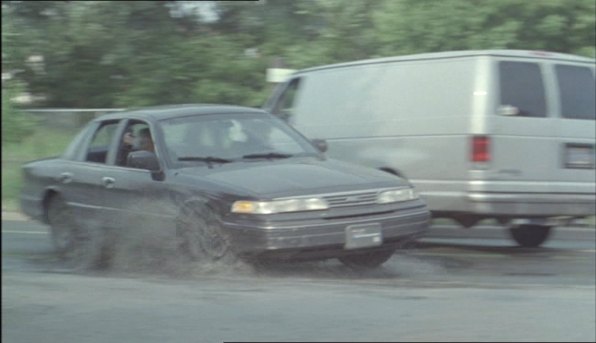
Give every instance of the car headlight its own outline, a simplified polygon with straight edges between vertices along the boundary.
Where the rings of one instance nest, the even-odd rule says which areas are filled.
[[[417,193],[411,188],[407,188],[405,189],[401,189],[385,191],[378,194],[377,199],[377,203],[382,204],[400,202],[417,199],[418,197]]]
[[[233,203],[231,210],[233,213],[256,214],[271,214],[287,212],[309,211],[318,210],[324,210],[330,208],[325,200],[318,198],[305,198],[303,199],[291,199],[267,201],[237,201]]]

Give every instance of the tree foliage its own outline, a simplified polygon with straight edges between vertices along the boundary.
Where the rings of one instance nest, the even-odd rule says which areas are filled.
[[[359,0],[351,1],[329,0],[263,0],[256,1],[187,2],[183,1],[6,1],[2,3],[3,71],[16,71],[15,76],[34,94],[43,94],[47,100],[39,106],[66,107],[128,107],[170,103],[205,102],[259,106],[271,90],[265,79],[266,69],[274,66],[298,69],[322,64],[385,56],[437,51],[476,49],[534,49],[564,52],[595,57],[595,0],[494,0]],[[43,56],[43,62],[36,65],[27,59],[34,55]]]
[[[20,143],[25,138],[32,133],[35,126],[35,119],[29,114],[20,110],[11,100],[17,96],[24,88],[20,85],[14,82],[9,85],[3,86],[2,91],[2,116],[1,120],[2,128],[2,144],[11,143]]]
[[[447,1],[435,0],[386,1],[375,17],[383,54],[403,54],[436,51],[476,49],[509,49],[542,50],[588,55],[594,57],[596,2],[592,0],[548,0],[534,1],[502,0],[490,2],[479,0],[451,0]]]

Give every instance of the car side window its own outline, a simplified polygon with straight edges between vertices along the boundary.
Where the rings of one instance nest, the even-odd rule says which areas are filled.
[[[535,63],[525,62],[515,62],[505,61],[499,63],[500,89],[501,99],[500,106],[510,108],[515,112],[510,114],[522,117],[546,117],[546,106],[545,91],[542,77],[539,65]]]
[[[61,156],[65,159],[70,160],[78,160],[78,158],[81,154],[84,147],[84,143],[89,131],[91,131],[94,123],[89,123],[86,127],[79,132],[67,147]]]
[[[123,166],[128,166],[128,157],[131,152],[143,150],[155,153],[154,141],[150,126],[145,122],[136,120],[132,120],[128,124],[119,139],[119,144],[118,153],[116,159],[116,165]]]
[[[85,155],[85,161],[89,162],[100,163],[106,163],[106,161],[110,145],[113,140],[118,124],[118,122],[106,122],[99,126],[95,132],[87,148]]]

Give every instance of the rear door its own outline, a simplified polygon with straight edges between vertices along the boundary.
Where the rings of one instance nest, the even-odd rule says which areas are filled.
[[[552,104],[548,100],[548,88],[546,83],[547,65],[538,60],[502,57],[497,58],[493,66],[496,77],[495,87],[497,95],[495,107],[488,119],[491,143],[491,179],[499,182],[492,182],[486,191],[524,193],[543,193],[550,192],[550,183],[554,180],[559,161],[559,144],[556,138],[558,130],[556,126],[554,110]]]
[[[106,120],[108,121],[99,122],[91,129],[93,132],[83,144],[83,148],[78,152],[73,161],[64,162],[64,170],[60,175],[60,180],[67,191],[67,201],[71,204],[77,215],[77,219],[88,224],[101,224],[106,216],[102,178],[107,167],[106,163],[110,149],[110,146],[114,144],[115,133],[120,122],[119,120]]]
[[[553,191],[557,193],[589,193],[593,195],[595,191],[594,151],[596,131],[596,119],[595,100],[596,96],[594,66],[560,62],[552,64],[552,72],[557,93],[556,97],[558,117],[556,126],[557,132],[559,159],[555,174],[555,181],[552,185]]]

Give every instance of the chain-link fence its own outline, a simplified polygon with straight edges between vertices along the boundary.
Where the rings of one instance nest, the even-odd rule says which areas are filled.
[[[38,120],[39,125],[55,128],[74,129],[80,128],[91,120],[100,115],[113,112],[123,111],[125,109],[119,109],[99,108],[97,109],[26,109],[25,111],[35,116]]]

